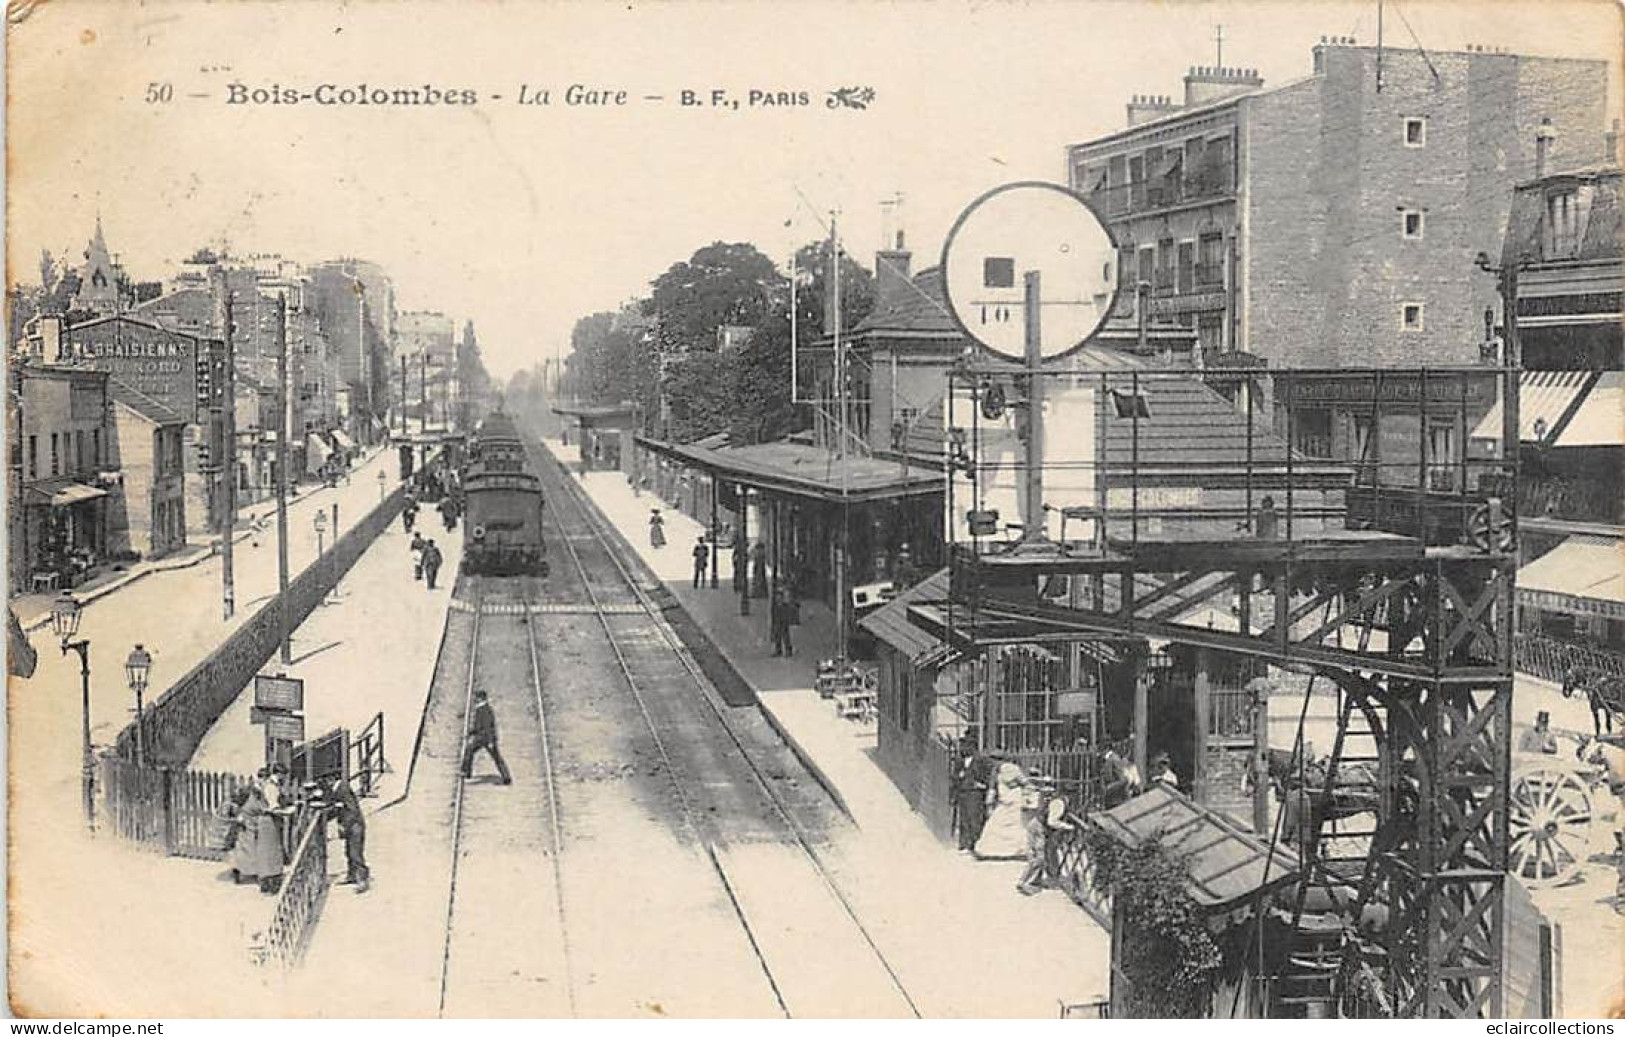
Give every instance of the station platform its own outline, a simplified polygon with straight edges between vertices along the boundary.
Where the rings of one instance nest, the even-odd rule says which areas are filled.
[[[623,473],[579,472],[571,468],[571,475],[755,692],[761,711],[852,818],[858,831],[833,851],[840,882],[927,1018],[1056,1017],[1061,1002],[1076,1003],[1104,998],[1108,990],[1109,934],[1059,890],[1024,898],[1015,889],[1021,861],[977,861],[940,842],[910,807],[876,762],[876,726],[841,719],[813,687],[818,660],[834,655],[835,627],[831,612],[816,602],[803,602],[790,658],[773,658],[768,636],[768,599],[751,599],[751,616],[739,616],[739,596],[732,591],[731,552],[719,552],[718,589],[692,588],[692,549],[704,527],[646,492],[635,493]],[[652,507],[660,507],[668,544],[659,549],[649,546],[647,522]],[[571,454],[558,440],[546,444],[561,459]]]

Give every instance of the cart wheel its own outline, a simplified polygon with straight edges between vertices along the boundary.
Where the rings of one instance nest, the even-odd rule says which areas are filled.
[[[1528,886],[1536,888],[1559,885],[1573,877],[1585,861],[1590,841],[1592,813],[1589,791],[1584,781],[1575,773],[1544,767],[1538,767],[1515,775],[1509,798],[1509,870]]]

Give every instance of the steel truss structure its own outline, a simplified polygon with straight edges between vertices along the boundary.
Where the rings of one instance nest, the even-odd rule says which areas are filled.
[[[1396,1015],[1411,1017],[1494,1017],[1502,1012],[1503,887],[1506,882],[1517,517],[1500,506],[1516,477],[1516,457],[1483,461],[1475,479],[1464,472],[1450,493],[1459,523],[1424,522],[1428,501],[1415,502],[1415,526],[1400,534],[1367,521],[1319,525],[1307,536],[1262,539],[1255,528],[1232,536],[1154,537],[1108,506],[1093,514],[1100,524],[1092,542],[1052,544],[1050,550],[980,541],[953,544],[951,601],[913,606],[910,618],[957,647],[1131,637],[1163,639],[1263,659],[1277,666],[1321,675],[1339,688],[1343,716],[1332,764],[1335,771],[1349,714],[1359,712],[1376,744],[1377,824],[1365,853],[1337,858],[1325,845],[1304,879],[1340,888],[1339,900],[1354,920],[1372,905],[1382,908],[1387,1000]],[[1479,368],[1460,377],[1498,376],[1508,443],[1517,441],[1516,371]],[[1118,488],[1145,467],[1136,455],[1125,465],[1101,464],[1099,481]],[[1082,582],[1061,603],[1048,590],[1060,576]],[[1286,428],[1292,428],[1291,390],[1278,388],[1276,400],[1286,399]],[[1406,374],[1386,371],[1351,374],[1379,382]],[[1450,374],[1414,372],[1423,385]],[[1422,497],[1426,482],[1394,493]],[[1268,483],[1267,473],[1248,470],[1248,482]],[[1136,447],[1150,430],[1134,429]]]

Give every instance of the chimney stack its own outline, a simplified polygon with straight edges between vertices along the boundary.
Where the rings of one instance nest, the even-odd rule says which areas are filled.
[[[1546,175],[1549,158],[1550,146],[1556,135],[1550,117],[1543,117],[1536,134],[1535,161],[1535,178],[1540,179]]]
[[[1185,92],[1184,107],[1195,107],[1262,88],[1264,81],[1253,68],[1213,67],[1191,67],[1184,78]]]
[[[875,257],[876,287],[876,309],[878,310],[891,304],[910,291],[910,276],[911,254],[905,247],[904,233],[900,230],[895,235],[894,248],[878,250]]]
[[[48,363],[65,363],[69,358],[63,353],[67,347],[63,335],[63,318],[59,315],[44,315],[39,318],[39,330],[41,346],[39,355]]]

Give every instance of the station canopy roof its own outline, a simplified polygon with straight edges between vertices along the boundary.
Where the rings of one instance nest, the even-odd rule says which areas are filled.
[[[859,626],[918,666],[930,665],[945,658],[950,647],[935,635],[909,621],[909,611],[912,606],[928,602],[941,603],[948,600],[950,592],[950,570],[944,568],[904,591],[895,598],[859,621]]]
[[[1153,783],[1145,792],[1110,810],[1089,815],[1088,822],[1124,846],[1134,848],[1150,840],[1157,840],[1169,853],[1184,860],[1188,874],[1188,892],[1201,908],[1218,911],[1232,907],[1257,894],[1295,880],[1301,866],[1296,855],[1281,845],[1275,847],[1222,814],[1198,804],[1163,783]]]
[[[637,442],[680,463],[706,471],[716,477],[761,490],[829,502],[863,502],[942,492],[942,471],[859,454],[839,456],[825,447],[786,441],[731,447],[709,447],[694,443],[677,445],[640,436]]]

